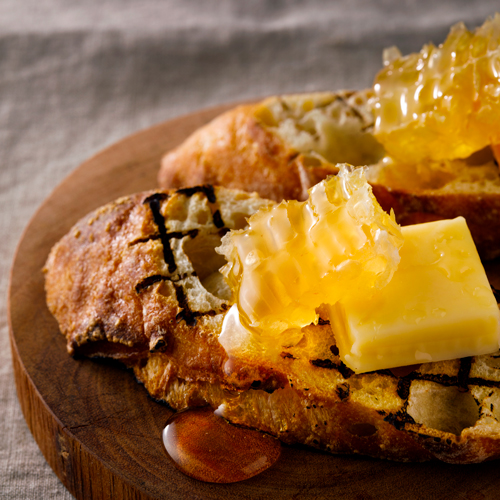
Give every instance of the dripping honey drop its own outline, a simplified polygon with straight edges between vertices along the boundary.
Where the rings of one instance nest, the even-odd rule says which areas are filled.
[[[205,409],[185,411],[172,415],[163,431],[163,441],[166,451],[172,459],[177,468],[187,475],[198,480],[214,483],[232,483],[248,479],[264,471],[273,465],[280,456],[281,448],[279,441],[269,436],[253,430],[237,427],[228,423],[223,419],[214,415],[213,409]]]

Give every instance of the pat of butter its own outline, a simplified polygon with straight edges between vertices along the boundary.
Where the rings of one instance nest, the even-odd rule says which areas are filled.
[[[351,296],[329,307],[330,321],[334,330],[341,358],[347,366],[357,373],[409,365],[417,363],[443,360],[490,353],[498,350],[500,317],[498,307],[465,220],[459,218],[403,227],[404,243],[400,251],[401,261],[390,282],[383,288],[374,292],[371,296]]]

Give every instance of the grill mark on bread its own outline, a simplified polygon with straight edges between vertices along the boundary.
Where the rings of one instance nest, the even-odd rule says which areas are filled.
[[[397,376],[390,371],[392,370],[383,370],[372,372],[391,376],[400,380],[400,381],[404,380],[410,382],[419,380],[424,381],[434,382],[446,387],[456,387],[462,391],[467,391],[469,386],[472,385],[500,388],[500,381],[489,380],[478,377],[469,377],[473,358],[469,357],[470,358],[462,358],[460,365],[458,376],[451,376],[444,374],[422,374],[417,372],[413,372],[403,377]],[[405,398],[400,395],[403,400]],[[403,382],[398,382],[398,385]]]
[[[178,267],[170,244],[170,239],[181,239],[187,236],[194,239],[199,233],[199,229],[195,228],[190,230],[168,232],[164,217],[161,212],[161,202],[169,198],[168,193],[154,193],[146,198],[143,203],[148,204],[158,231],[149,237],[145,237],[135,240],[129,244],[143,243],[153,239],[158,239],[162,242],[164,260],[170,273],[174,273]],[[191,276],[196,276],[196,272],[181,275],[167,276],[160,274],[149,276],[136,285],[135,290],[139,293],[153,284],[163,281],[169,281],[173,283],[178,304],[180,310],[175,317],[177,322],[184,320],[187,326],[196,326],[197,317],[205,315],[215,316],[218,312],[214,310],[201,312],[192,310],[183,287],[175,283]],[[211,205],[217,202],[215,191],[212,185],[206,185],[177,189],[176,194],[190,197],[197,193],[203,193]],[[212,214],[213,223],[221,235],[225,234],[230,229],[226,228],[219,209]],[[222,310],[228,309],[223,305]]]
[[[472,385],[488,387],[493,388],[500,388],[500,382],[498,381],[489,380],[473,377],[475,378],[469,378],[468,381],[468,385]]]
[[[181,239],[185,237],[186,236],[191,236],[189,237],[194,238],[198,235],[199,231],[197,228],[186,231],[176,231],[168,233],[166,233],[168,240],[173,239]]]
[[[341,401],[342,400],[343,401],[349,398],[350,388],[349,384],[345,383],[341,384],[337,387],[336,391]]]
[[[190,308],[188,300],[183,287],[174,281],[173,283],[179,308],[181,309],[176,316],[176,320],[178,323],[184,320],[187,326],[195,326],[197,322],[198,317],[207,315],[210,316],[214,316],[218,314],[222,311],[226,311],[229,307],[225,304],[221,304],[220,311],[213,310],[205,311],[194,311]]]
[[[350,104],[347,101],[343,96],[338,95],[335,100],[339,101],[340,100],[356,117],[360,119],[360,121],[364,121],[364,118],[360,111]]]
[[[410,390],[410,388],[412,381],[410,378],[404,377],[398,380],[397,388],[396,391],[399,397],[403,400],[407,400],[409,396]]]
[[[354,375],[354,371],[349,368],[341,361],[337,368],[339,372],[344,378],[345,379],[347,379]]]
[[[407,413],[406,408],[406,404],[403,409],[398,411],[394,413],[389,413],[384,419],[384,421],[392,425],[398,430],[403,430],[406,423],[416,424],[415,423],[414,419]]]
[[[318,359],[310,360],[310,363],[314,366],[327,369],[335,369],[342,375],[344,379],[347,379],[354,375],[354,371],[352,370],[340,360],[340,362],[336,362],[330,359],[326,358],[327,359]],[[334,356],[338,356],[339,352],[338,347],[335,345],[330,346],[330,350]]]
[[[154,221],[158,229],[159,234],[159,238],[162,242],[164,259],[170,273],[174,273],[177,268],[174,255],[170,245],[170,239],[181,239],[188,235],[192,238],[196,237],[198,233],[198,229],[194,229],[183,232],[184,231],[167,232],[167,230],[164,217],[161,212],[161,202],[169,197],[166,193],[156,193],[147,197],[143,202],[148,204],[152,213]]]
[[[336,100],[340,100],[343,104],[345,106],[363,123],[367,120],[365,118],[356,106],[349,103],[347,99],[348,99],[355,93],[353,92],[342,97],[341,95],[336,96]],[[367,123],[361,127],[361,131],[364,132],[373,127],[374,123],[373,120],[371,122]]]
[[[458,387],[461,392],[468,390],[469,376],[471,368],[472,362],[472,357],[466,357],[460,359],[460,366],[459,371],[457,377],[457,383]]]
[[[177,190],[176,193],[181,195],[185,195],[186,197],[190,197],[197,193],[203,193],[206,197],[209,203],[213,204],[217,203],[217,200],[214,188],[211,184],[205,184],[205,185],[183,188]],[[212,214],[213,224],[219,229],[226,229],[226,233],[229,229],[225,227],[225,224],[223,220],[219,209],[216,209]],[[221,235],[222,237],[225,233]]]
[[[147,288],[152,285],[161,281],[168,279],[166,276],[160,275],[153,275],[147,277],[137,284],[135,287],[136,292],[139,293],[146,288]]]
[[[225,227],[224,221],[223,220],[219,209],[217,209],[213,214],[213,221],[215,226],[220,229]]]
[[[332,360],[328,359],[313,359],[315,360],[310,360],[310,363],[314,366],[327,369],[333,369],[338,368],[338,365],[333,362]]]
[[[395,375],[391,370],[380,370],[372,373],[377,373],[391,376],[393,378],[409,380],[409,381],[420,380],[434,382],[444,386],[458,386],[458,376],[451,376],[444,374],[424,374],[416,372],[412,372],[409,374],[403,377]]]
[[[434,382],[447,387],[455,386],[462,392],[467,391],[470,384],[471,385],[500,388],[500,381],[494,381],[476,377],[472,378],[469,376],[472,365],[473,357],[469,357],[460,359],[460,367],[457,376],[451,376],[444,374],[423,374],[416,371],[413,371],[403,376],[397,375],[390,370],[380,370],[372,372],[382,375],[386,375],[398,379],[397,392],[398,396],[405,402],[409,396],[409,392],[412,381],[420,380],[425,381]],[[354,372],[341,361],[339,364],[327,358],[325,359],[315,359],[309,360],[312,365],[320,368],[337,370],[346,380],[355,374]],[[336,357],[339,353],[337,346],[333,345],[329,348]]]
[[[158,229],[161,242],[162,242],[164,259],[168,267],[169,272],[174,272],[177,266],[167,237],[167,233],[164,216],[161,213],[161,202],[169,197],[166,193],[156,193],[147,197],[143,202],[148,204],[152,213],[154,221]]]
[[[174,284],[174,288],[176,293],[176,297],[179,305],[180,310],[175,319],[179,322],[184,320],[187,326],[195,326],[197,321],[197,317],[203,314],[207,314],[191,310],[188,302],[187,297],[182,286]]]
[[[149,241],[156,240],[160,239],[160,235],[159,233],[155,233],[152,235],[140,238],[137,239],[130,242],[129,245],[129,246],[133,246],[137,244],[143,243],[147,243]]]
[[[180,281],[187,278],[191,276],[196,276],[196,272],[191,273],[185,273],[181,275],[171,276],[160,275],[160,274],[156,275],[152,275],[147,277],[137,284],[135,288],[136,292],[139,293],[150,286],[161,281],[168,281],[175,282]]]
[[[190,197],[199,192],[203,193],[206,197],[210,203],[216,203],[216,198],[215,191],[213,186],[209,184],[205,184],[205,185],[190,187],[178,189],[175,193]]]

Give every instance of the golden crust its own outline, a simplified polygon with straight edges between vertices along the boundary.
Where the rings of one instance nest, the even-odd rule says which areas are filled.
[[[262,104],[258,103],[238,107],[223,114],[195,132],[181,145],[163,157],[158,177],[159,185],[163,188],[177,188],[207,183],[257,193],[262,197],[278,201],[285,199],[306,200],[308,189],[322,180],[328,175],[336,174],[338,170],[336,166],[326,161],[303,154],[256,116]],[[353,94],[346,92],[331,94],[331,99],[338,98],[344,100]]]
[[[121,255],[115,251],[117,237],[133,240],[139,232],[132,221],[140,216],[144,232],[152,231],[152,223],[140,202],[145,196],[133,196],[116,201],[98,210],[74,226],[70,232],[52,249],[46,264],[46,282],[47,304],[59,323],[68,340],[68,351],[72,353],[97,354],[113,352],[113,356],[122,359],[141,357],[148,349],[149,332],[144,320],[142,299],[133,292],[134,284],[140,281],[140,274],[147,274],[148,270],[141,268],[149,263],[141,258],[136,264],[133,258],[121,259]],[[172,314],[172,304],[164,303],[163,314],[167,317]],[[159,255],[152,253],[150,268]],[[159,325],[165,320],[160,316]],[[163,300],[159,297],[153,300]],[[158,310],[162,308],[152,306]]]
[[[47,302],[67,340],[69,353],[117,358],[133,369],[152,397],[166,402],[174,408],[210,404],[232,422],[266,431],[289,443],[301,443],[336,453],[357,453],[379,458],[404,461],[442,460],[453,463],[471,463],[500,457],[500,364],[495,356],[483,356],[417,366],[404,370],[381,371],[355,375],[341,362],[330,325],[325,321],[303,328],[303,339],[294,346],[284,348],[278,360],[253,362],[228,358],[217,340],[230,299],[220,283],[215,285],[213,273],[221,265],[214,250],[224,231],[244,225],[244,217],[270,202],[245,193],[207,186],[173,192],[161,191],[136,194],[103,207],[82,220],[52,249],[45,268]]]
[[[178,148],[163,158],[159,179],[160,186],[175,188],[206,183],[239,189],[258,192],[262,196],[270,199],[297,198],[302,197],[302,189],[295,161],[296,154],[281,141],[263,128],[253,116],[253,105],[239,107],[218,117],[211,124],[200,129]]]

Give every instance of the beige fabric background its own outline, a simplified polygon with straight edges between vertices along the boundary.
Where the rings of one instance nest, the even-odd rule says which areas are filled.
[[[380,66],[382,48],[396,43],[406,54],[429,41],[442,42],[450,25],[463,19],[470,28],[479,25],[500,6],[498,2],[485,0],[389,0],[311,1],[261,0],[0,0],[0,499],[66,499],[71,497],[43,459],[24,421],[15,392],[8,336],[7,303],[8,275],[18,239],[34,211],[64,177],[88,157],[130,133],[168,119],[203,107],[278,93],[368,87]]]

